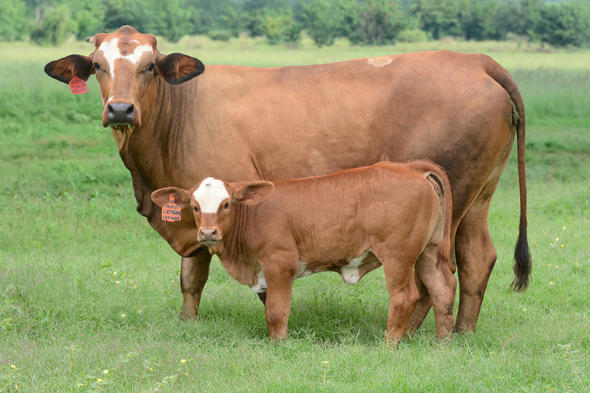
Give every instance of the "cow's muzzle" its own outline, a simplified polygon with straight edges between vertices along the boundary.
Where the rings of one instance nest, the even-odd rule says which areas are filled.
[[[121,102],[114,102],[107,104],[107,119],[109,125],[123,124],[134,125],[135,109],[133,104],[129,103]]]

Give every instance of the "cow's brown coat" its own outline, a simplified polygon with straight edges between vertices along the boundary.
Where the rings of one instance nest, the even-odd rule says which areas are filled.
[[[186,79],[201,72],[195,59],[185,56],[165,57],[156,50],[153,36],[140,34],[127,25],[115,33],[95,35],[94,44],[117,37],[122,48],[136,40],[142,43],[153,42],[155,69],[152,77],[141,73],[144,63],[135,66],[119,60],[115,81],[97,73],[104,103],[107,99],[135,102],[141,117],[129,128],[112,126],[122,160],[131,173],[138,210],[183,258],[181,268],[184,317],[195,317],[208,273],[210,257],[196,242],[192,217],[186,216],[181,223],[162,223],[159,210],[148,197],[154,189],[170,185],[188,187],[208,174],[231,181],[242,179],[277,179],[310,176],[370,164],[382,159],[401,161],[424,158],[430,159],[445,168],[453,188],[453,246],[459,272],[460,302],[456,325],[457,331],[474,330],[489,276],[496,259],[487,224],[489,205],[517,133],[520,198],[520,226],[515,256],[515,289],[526,288],[531,267],[526,234],[526,195],[524,153],[525,129],[524,106],[516,84],[505,69],[485,55],[436,51],[390,56],[391,61],[363,59],[331,64],[298,67],[258,68],[219,65],[209,66],[203,74],[179,85],[167,83]],[[96,50],[89,56],[68,57],[49,63],[45,72],[65,82],[74,74],[85,80],[95,71],[91,64],[100,57]],[[416,329],[431,304],[427,297],[422,297],[410,323],[410,329]]]
[[[259,283],[258,275],[262,269],[268,290],[266,301],[266,318],[271,339],[286,337],[293,279],[302,274],[330,270],[339,272],[346,282],[346,267],[352,259],[359,259],[359,277],[383,264],[390,303],[386,338],[394,342],[400,340],[419,295],[414,278],[414,269],[433,300],[439,338],[447,336],[453,329],[453,309],[456,281],[451,271],[450,254],[451,195],[449,182],[441,168],[426,160],[404,164],[385,162],[318,177],[281,181],[274,184],[261,181],[225,184],[229,198],[220,201],[216,213],[203,212],[194,194],[200,183],[190,190],[168,187],[154,191],[150,198],[160,206],[164,206],[172,196],[181,207],[192,206],[200,242],[207,239],[210,251],[217,254],[230,275],[238,281],[251,287]]]

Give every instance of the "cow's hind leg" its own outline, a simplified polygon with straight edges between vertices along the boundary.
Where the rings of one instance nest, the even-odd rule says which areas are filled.
[[[470,208],[458,226],[455,241],[455,247],[460,287],[460,301],[455,328],[456,332],[471,332],[475,330],[482,302],[489,278],[497,257],[490,235],[487,220],[491,196],[496,185],[497,181],[490,185],[486,186],[488,192],[483,192]]]
[[[180,317],[184,320],[188,320],[195,319],[197,316],[203,289],[208,279],[211,256],[206,248],[200,248],[190,257],[181,257],[181,264],[180,284],[183,297],[183,303]]]
[[[454,304],[456,288],[456,280],[448,264],[437,260],[437,247],[433,245],[428,245],[419,258],[416,264],[416,269],[418,276],[430,295],[434,309],[438,338],[443,338],[449,335],[453,331],[454,313]]]

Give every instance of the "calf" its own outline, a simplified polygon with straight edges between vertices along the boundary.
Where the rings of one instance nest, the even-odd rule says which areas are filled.
[[[444,171],[431,161],[416,161],[405,164],[382,162],[372,165],[321,176],[275,182],[260,181],[229,183],[207,177],[191,190],[169,187],[154,191],[150,196],[157,205],[164,206],[173,198],[177,205],[192,207],[197,227],[197,240],[208,247],[210,252],[219,256],[222,264],[232,277],[265,297],[265,313],[271,339],[286,338],[293,279],[321,271],[337,271],[346,283],[356,283],[368,272],[383,264],[390,300],[386,340],[396,343],[401,338],[419,296],[414,274],[418,275],[432,299],[439,339],[449,334],[453,326],[453,310],[456,282],[449,259],[450,250],[451,194],[449,182]]]

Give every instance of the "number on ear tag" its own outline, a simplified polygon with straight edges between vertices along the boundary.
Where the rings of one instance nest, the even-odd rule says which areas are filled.
[[[163,221],[172,222],[181,221],[181,207],[175,203],[174,194],[170,195],[169,203],[165,205],[162,209],[162,213],[161,217]]]

